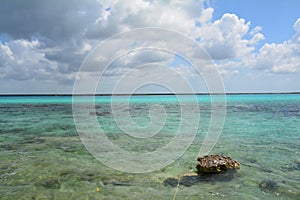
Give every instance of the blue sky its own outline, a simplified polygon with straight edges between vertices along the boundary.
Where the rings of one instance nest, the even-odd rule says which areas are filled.
[[[291,38],[291,36],[295,34],[295,30],[293,29],[293,25],[299,17],[300,1],[295,0],[279,1],[257,0],[214,0],[210,3],[215,11],[213,17],[214,21],[218,19],[225,13],[233,13],[244,19],[251,22],[252,26],[262,26],[262,32],[266,37],[265,41],[272,43],[272,42],[277,43],[282,42]]]
[[[193,40],[207,52],[223,80],[226,92],[300,92],[300,11],[300,1],[216,0],[190,0],[182,1],[172,0],[164,1],[142,0],[125,1],[91,0],[64,1],[58,0],[46,1],[34,0],[14,0],[0,2],[0,93],[72,93],[75,80],[82,76],[89,80],[97,78],[94,73],[97,68],[90,69],[81,74],[77,73],[86,56],[99,44],[115,34],[132,30],[137,28],[150,27],[165,28],[176,31]],[[147,80],[154,80],[158,77],[168,80],[170,84],[180,92],[185,92],[178,78],[188,79],[196,92],[208,92],[203,81],[187,63],[179,61],[174,55],[163,52],[144,51],[140,52],[130,53],[122,57],[109,67],[98,87],[97,93],[110,93],[122,76],[129,72],[133,72],[143,77]],[[143,71],[135,67],[146,63],[170,66],[178,76],[172,76],[165,74],[156,69],[151,71],[151,65]],[[171,41],[163,35],[156,41],[162,43],[166,41],[179,45],[178,41]],[[95,59],[106,60],[111,58],[105,56],[107,52],[100,52]],[[152,90],[147,86],[147,92],[159,92],[156,85]],[[136,79],[133,74],[132,79],[128,79],[128,85],[132,85]],[[120,47],[119,52],[127,50],[121,48],[123,42],[113,43]],[[136,38],[141,36],[133,34],[131,40],[134,45]]]

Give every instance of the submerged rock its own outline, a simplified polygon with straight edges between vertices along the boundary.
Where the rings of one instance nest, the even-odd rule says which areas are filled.
[[[200,183],[207,183],[224,182],[228,182],[232,180],[236,175],[235,170],[230,170],[226,173],[223,173],[219,174],[213,173],[205,174],[191,173],[185,174],[181,176],[177,177],[172,177],[168,178],[164,181],[164,185],[168,186],[175,187],[178,185],[182,185],[187,187]]]
[[[257,168],[259,170],[264,171],[262,172],[272,173],[273,171],[272,169],[267,167],[260,163],[259,162],[258,160],[250,158],[251,159],[247,158],[245,159],[244,160],[243,165],[245,166]]]
[[[59,189],[61,185],[58,179],[59,178],[47,178],[49,179],[45,180],[42,182],[41,183],[42,186],[49,189]]]
[[[279,168],[283,171],[287,171],[300,170],[300,160],[295,160],[294,163],[285,165],[286,166],[282,166]]]
[[[96,111],[97,112],[90,112],[90,115],[101,116],[107,116],[111,115],[111,113],[107,111],[100,112]]]
[[[227,156],[217,155],[210,155],[208,156],[198,157],[198,162],[199,162],[196,167],[197,169],[197,173],[200,174],[219,173],[225,172],[226,171],[230,169],[239,169],[240,167],[240,163],[234,160]]]
[[[121,186],[133,186],[133,183],[129,182],[121,181],[116,181],[102,180],[102,182],[104,185],[108,185]]]
[[[258,185],[260,188],[262,190],[266,192],[274,192],[278,189],[278,185],[277,182],[276,182],[272,180],[263,180],[263,181],[258,184]]]
[[[295,160],[293,168],[295,169],[293,170],[300,170],[300,160]]]
[[[29,144],[34,143],[39,144],[40,143],[44,143],[46,140],[40,137],[37,137],[33,138],[29,138],[19,143],[22,144]]]
[[[285,197],[280,199],[299,199],[300,195],[300,192],[297,190],[291,188],[285,184],[285,181],[278,182],[273,180],[267,179],[268,180],[264,180],[259,183],[258,186],[262,191],[267,193],[274,194],[277,196],[279,196]],[[284,184],[281,184],[282,183]]]
[[[168,178],[164,181],[164,185],[166,185],[170,186],[175,187],[180,184],[188,187],[193,185],[201,181],[201,177],[196,173],[190,173],[188,174],[184,174],[183,176],[179,177],[174,177]]]
[[[21,147],[19,144],[15,143],[11,144],[2,144],[0,145],[0,149],[2,149],[10,151],[19,150]]]

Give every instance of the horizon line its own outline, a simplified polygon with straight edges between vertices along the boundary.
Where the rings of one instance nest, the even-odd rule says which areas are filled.
[[[223,93],[136,93],[132,94],[126,93],[119,93],[115,94],[107,93],[87,94],[81,94],[61,93],[16,93],[12,94],[12,93],[5,94],[1,94],[0,92],[0,96],[149,96],[154,95],[152,96],[159,95],[225,95],[242,95],[261,94],[300,94],[300,92],[227,92]]]

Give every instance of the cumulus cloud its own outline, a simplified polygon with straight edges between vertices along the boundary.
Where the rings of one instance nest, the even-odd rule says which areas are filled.
[[[2,77],[22,79],[31,79],[33,75],[26,75],[26,73],[19,73],[19,76],[13,75],[18,65],[12,66],[14,62],[4,63],[4,60],[8,61],[8,49],[15,43],[22,41],[26,41],[30,43],[33,41],[38,41],[39,45],[25,49],[24,50],[22,45],[14,48],[14,59],[18,58],[22,60],[29,59],[27,63],[31,63],[36,58],[35,62],[40,68],[47,65],[41,64],[41,60],[45,63],[56,64],[55,74],[67,75],[76,72],[84,58],[95,45],[110,36],[117,33],[135,28],[152,26],[169,28],[184,32],[190,31],[194,24],[194,18],[200,16],[202,8],[202,2],[194,0],[183,1],[160,1],[136,0],[135,2],[123,1],[98,1],[94,0],[64,1],[57,0],[49,1],[30,0],[25,2],[14,0],[12,1],[3,1],[0,10],[0,34],[6,34],[10,36],[11,40],[6,44],[1,44],[1,59],[2,66],[6,66],[7,71],[3,71]],[[22,50],[31,52],[32,57],[28,56],[18,55]],[[148,54],[148,59],[152,56]],[[141,56],[136,58],[141,59]],[[37,65],[32,63],[33,66]]]
[[[291,41],[288,41],[281,44],[265,44],[260,50],[256,57],[255,55],[256,61],[256,67],[265,69],[269,72],[279,73],[290,72],[299,72],[300,68],[300,61],[299,50],[298,50],[300,46],[296,44]],[[298,51],[298,56],[297,53],[297,49]]]
[[[68,1],[54,0],[50,1],[30,0],[25,1],[17,0],[3,0],[0,6],[0,79],[11,80],[32,80],[49,81],[53,84],[66,83],[72,83],[81,64],[92,48],[105,39],[117,33],[143,27],[160,27],[175,30],[198,42],[200,46],[204,47],[220,69],[223,75],[233,74],[238,75],[241,68],[257,69],[267,73],[290,73],[299,72],[300,54],[300,18],[294,23],[295,35],[291,39],[279,44],[269,44],[259,45],[265,38],[262,32],[262,27],[251,27],[250,21],[243,19],[232,13],[226,13],[219,19],[213,20],[214,8],[203,8],[203,0],[166,0],[162,1],[144,0],[125,1],[119,0],[110,1],[102,0],[72,0]],[[106,73],[106,77],[115,77],[121,75],[135,66],[145,63],[157,63],[170,65],[175,56],[166,53],[150,51],[143,51],[139,52],[132,52],[113,63]],[[193,76],[193,70],[180,66],[178,74],[186,74],[188,78]],[[173,41],[181,51],[184,46],[180,41]],[[103,60],[107,59],[105,52],[95,59]],[[168,39],[168,35],[157,35],[156,37]],[[97,69],[97,66],[91,66],[90,73]],[[3,40],[1,36],[6,35],[8,39]],[[121,41],[115,41],[115,45],[119,45]],[[125,49],[117,49],[121,52]],[[111,51],[108,46],[107,52]],[[135,35],[132,40],[139,35]]]
[[[13,60],[9,60],[9,63],[4,63],[3,59],[0,63],[7,68],[3,72],[2,77],[19,80],[29,80],[33,78],[47,81],[57,79],[58,76],[66,80],[70,79],[70,74],[74,73],[79,67],[86,54],[92,49],[93,41],[88,40],[84,37],[85,31],[88,26],[96,21],[104,10],[103,5],[97,1],[93,0],[83,0],[59,1],[61,0],[48,1],[30,0],[26,1],[12,0],[13,1],[6,0],[1,2],[0,13],[0,34],[4,34],[9,36],[10,40],[2,45],[0,49],[7,48],[12,49],[13,55]],[[38,45],[30,46],[23,45],[24,43],[33,44],[38,42]],[[22,73],[27,68],[26,73]],[[56,68],[52,69],[55,64]],[[40,70],[33,70],[37,68]]]
[[[72,79],[72,75],[68,74],[66,77],[62,77],[58,72],[58,63],[50,61],[45,58],[45,54],[41,51],[39,49],[40,44],[38,40],[29,41],[22,39],[11,41],[5,44],[0,44],[0,65],[1,79],[11,79],[20,81],[29,80],[40,80],[64,81],[67,79]]]
[[[264,43],[261,47],[257,49],[257,48],[249,52],[244,56],[240,55],[234,59],[224,60],[217,63],[218,67],[225,72],[227,72],[222,74],[227,75],[234,71],[238,70],[242,70],[246,68],[253,70],[257,70],[257,73],[271,74],[276,75],[274,74],[300,73],[300,22],[300,18],[296,20],[296,21],[293,27],[296,33],[288,40],[284,41],[281,43]],[[258,27],[249,32],[254,36],[249,40],[249,44],[254,44],[265,38],[260,32],[262,28]]]
[[[300,72],[300,42],[299,38],[300,32],[300,18],[294,23],[294,28],[296,32],[292,39],[277,44],[273,43],[266,43],[261,47],[257,53],[252,53],[249,57],[244,59],[239,65],[248,66],[246,67],[263,70],[268,73],[291,73]]]
[[[7,66],[8,62],[12,59],[13,55],[13,54],[10,48],[6,45],[4,45],[0,43],[0,68],[6,66]]]
[[[193,37],[199,40],[199,42],[209,53],[213,59],[221,59],[240,58],[248,55],[255,49],[252,47],[264,38],[263,34],[259,33],[254,34],[251,39],[246,39],[246,36],[251,36],[250,23],[240,18],[234,14],[225,13],[220,20],[212,21],[212,15],[213,9],[209,8],[204,11],[201,19],[200,17],[201,25],[194,32]]]
[[[117,0],[115,1],[109,1],[105,3],[108,9],[106,11],[92,26],[88,27],[86,34],[88,38],[95,38],[108,37],[114,34],[135,28],[146,27],[160,27],[173,29],[184,33],[188,33],[194,28],[195,18],[198,18],[201,14],[203,7],[203,1],[195,0],[180,1],[176,0],[159,1],[145,0],[125,1]]]
[[[134,51],[127,54],[117,59],[112,63],[109,65],[106,71],[105,76],[122,76],[128,69],[135,68],[148,63],[157,63],[167,65],[171,62],[174,56],[175,55],[162,51],[146,50],[142,50],[140,51]]]

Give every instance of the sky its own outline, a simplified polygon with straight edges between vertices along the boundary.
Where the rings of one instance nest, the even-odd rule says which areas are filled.
[[[55,0],[50,1],[32,0],[2,0],[0,10],[0,94],[53,93],[72,93],[74,89],[74,83],[79,80],[87,80],[82,82],[81,88],[87,87],[91,84],[97,84],[95,92],[100,93],[111,93],[122,81],[122,91],[127,92],[131,89],[142,92],[187,92],[185,80],[195,92],[207,92],[214,81],[204,77],[202,73],[207,69],[215,69],[223,82],[224,92],[300,92],[300,11],[300,1],[289,0],[285,1],[249,0],[188,0],[184,1],[174,0],[134,0],[130,1],[116,0],[112,1],[98,0],[71,0],[67,1]],[[176,32],[195,43],[204,50],[210,59],[211,64],[204,64],[196,54],[187,48],[187,42],[183,44],[175,40]],[[148,43],[142,43],[140,38],[152,37],[152,45],[159,45],[163,50],[151,50],[131,51],[124,40],[120,40],[121,35],[130,31],[130,48],[147,47]],[[126,52],[109,65],[100,81],[89,82],[88,80],[99,80],[99,74],[95,72],[104,69],[103,63],[109,61],[112,52]],[[168,31],[138,35],[136,28],[153,27],[176,31],[171,38]],[[108,44],[115,45],[95,54],[90,53],[100,45],[104,46]],[[89,64],[89,59],[100,61],[93,66],[83,70],[83,66]],[[195,63],[190,63],[178,56],[180,52]],[[201,65],[201,74],[194,69],[192,65]],[[172,47],[177,47],[178,53],[169,51]],[[113,35],[122,33],[119,38]],[[167,87],[159,86],[167,83]]]

